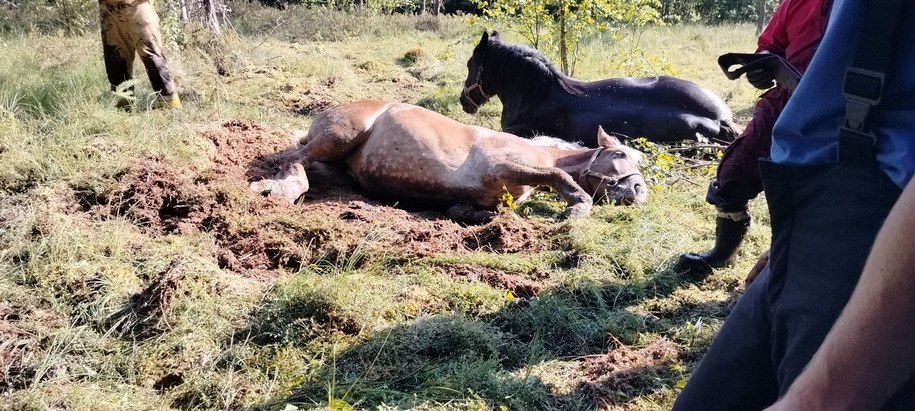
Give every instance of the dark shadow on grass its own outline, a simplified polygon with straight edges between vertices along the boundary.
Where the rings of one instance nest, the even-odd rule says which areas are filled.
[[[413,407],[425,401],[437,403],[466,399],[479,399],[496,409],[503,405],[513,410],[569,410],[592,409],[604,402],[623,403],[673,385],[681,375],[671,368],[677,354],[677,345],[666,338],[669,353],[662,355],[638,344],[645,333],[665,333],[656,323],[650,323],[628,309],[651,298],[667,295],[684,284],[678,275],[665,271],[647,276],[644,281],[582,282],[574,286],[543,291],[535,298],[513,301],[496,312],[474,318],[462,313],[438,314],[370,333],[357,326],[355,334],[327,326],[341,320],[330,317],[334,307],[294,301],[255,313],[251,325],[243,331],[259,344],[306,345],[320,333],[301,332],[301,325],[319,326],[314,331],[334,332],[341,338],[364,338],[326,361],[318,379],[301,385],[292,396],[262,405],[264,409],[282,408],[287,402],[307,406],[327,405],[329,387],[333,387],[334,396],[359,407],[372,408],[384,404],[400,407]],[[572,388],[563,392],[530,373],[533,367],[554,364],[559,359],[577,375],[569,384]],[[605,358],[599,365],[594,358]]]

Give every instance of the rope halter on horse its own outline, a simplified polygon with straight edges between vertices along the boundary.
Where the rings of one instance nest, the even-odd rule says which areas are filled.
[[[584,182],[584,177],[589,176],[596,177],[605,182],[607,187],[616,187],[620,183],[633,176],[643,176],[640,172],[636,171],[616,178],[591,170],[591,167],[601,153],[607,149],[604,147],[599,147],[592,155],[585,169],[580,172],[579,177],[579,182]]]
[[[482,72],[483,68],[481,64],[478,70],[475,83],[470,86],[463,89],[461,94],[473,107],[475,112],[493,96],[486,93],[482,86]],[[470,95],[473,91],[478,91],[480,96],[480,100],[479,102]]]

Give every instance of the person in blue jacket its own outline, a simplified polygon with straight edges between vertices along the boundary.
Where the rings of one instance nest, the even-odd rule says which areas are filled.
[[[846,117],[846,101],[843,90],[846,67],[858,64],[855,56],[869,48],[866,32],[882,28],[863,23],[869,11],[887,7],[882,1],[836,0],[827,32],[803,80],[774,127],[771,160],[759,162],[771,217],[773,235],[769,260],[732,311],[709,350],[676,401],[674,410],[842,410],[915,409],[915,236],[915,126],[915,2],[903,1],[902,9],[889,12],[900,19],[888,44],[893,45],[880,102],[866,116],[866,125],[875,138],[871,141],[866,134],[839,132],[840,126],[855,129],[860,115]],[[861,105],[848,103],[851,112]]]

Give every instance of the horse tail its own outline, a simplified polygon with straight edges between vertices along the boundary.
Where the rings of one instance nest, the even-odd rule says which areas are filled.
[[[719,141],[725,143],[729,143],[735,140],[739,136],[740,132],[740,128],[731,120],[721,120],[719,133],[715,139]]]

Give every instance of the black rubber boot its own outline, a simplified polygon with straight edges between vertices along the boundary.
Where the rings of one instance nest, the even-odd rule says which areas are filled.
[[[720,268],[731,264],[738,248],[747,233],[751,221],[749,217],[736,221],[732,219],[717,216],[716,223],[716,239],[714,247],[705,253],[688,253],[681,255],[676,270],[697,281],[702,280],[710,274],[713,268]]]

